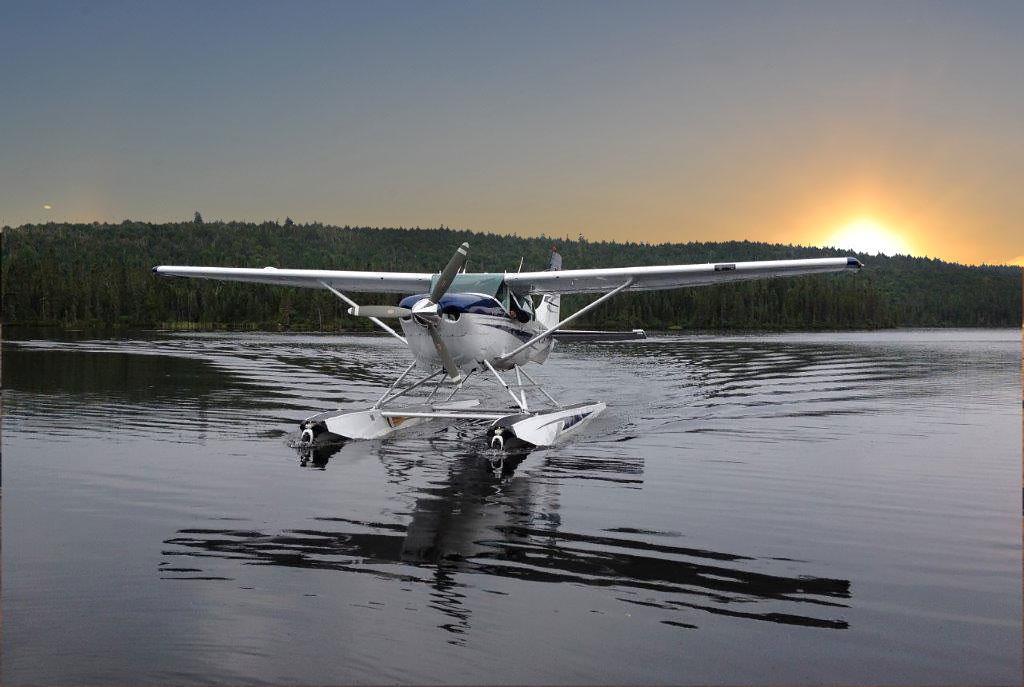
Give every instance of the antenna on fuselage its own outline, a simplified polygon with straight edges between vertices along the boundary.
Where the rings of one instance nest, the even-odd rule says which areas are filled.
[[[521,273],[522,268],[524,263],[525,256],[524,255],[521,259],[517,273]]]

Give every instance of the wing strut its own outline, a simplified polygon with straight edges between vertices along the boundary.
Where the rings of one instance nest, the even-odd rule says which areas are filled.
[[[339,291],[334,288],[324,281],[319,281],[322,286],[330,291],[340,299],[354,308],[358,313],[359,305]],[[370,317],[369,319],[390,334],[406,345],[408,341],[403,337],[399,335],[396,331],[376,317]]]
[[[581,315],[589,311],[604,301],[615,295],[633,283],[633,278],[630,277],[620,285],[590,303],[531,339],[498,359],[500,361],[504,361],[510,359],[523,350],[552,335],[557,331]]]

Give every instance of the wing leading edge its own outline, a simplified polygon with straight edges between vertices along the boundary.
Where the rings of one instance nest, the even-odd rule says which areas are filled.
[[[360,292],[411,294],[430,291],[432,274],[426,273],[373,272],[351,271],[262,268],[193,267],[189,266],[159,266],[153,268],[154,274],[166,277],[183,277],[322,289],[324,282],[336,289]]]
[[[704,264],[567,270],[503,274],[504,282],[510,290],[520,294],[556,293],[561,294],[606,292],[632,278],[628,291],[662,290],[754,279],[857,270],[863,265],[854,257],[769,261],[708,263]],[[152,269],[158,276],[208,279],[321,289],[325,283],[336,289],[360,292],[412,294],[429,292],[434,275],[429,273],[414,273],[258,268],[197,267],[187,266],[159,266]]]
[[[597,269],[584,269],[506,274],[503,281],[514,292],[535,294],[554,293],[564,294],[605,292],[622,284],[629,278],[633,282],[624,290],[633,291],[662,290],[754,279],[836,272],[860,269],[863,265],[854,257],[742,262],[726,262],[688,265],[652,266]]]

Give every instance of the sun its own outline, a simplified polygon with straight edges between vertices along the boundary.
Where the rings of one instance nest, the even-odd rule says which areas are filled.
[[[898,254],[910,255],[911,251],[909,244],[897,233],[888,228],[880,222],[870,217],[862,217],[849,222],[838,229],[824,242],[833,247],[852,250],[859,253],[875,255],[882,254],[890,256]]]

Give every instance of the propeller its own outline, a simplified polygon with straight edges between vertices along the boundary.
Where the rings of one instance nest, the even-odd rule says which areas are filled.
[[[348,310],[349,314],[366,317],[389,318],[405,317],[410,315],[427,328],[429,334],[447,373],[455,382],[462,381],[462,375],[438,331],[437,327],[441,320],[438,310],[438,303],[452,285],[456,277],[464,267],[468,258],[469,243],[463,243],[456,251],[440,274],[429,295],[414,304],[411,309],[395,306],[354,306]]]
[[[437,331],[437,325],[440,321],[437,304],[449,289],[468,258],[469,242],[464,242],[456,251],[439,276],[429,296],[429,303],[421,301],[413,306],[413,315],[425,324],[437,351],[449,376],[455,381],[461,381],[462,377],[461,373],[450,354],[443,340]]]
[[[358,305],[348,309],[348,313],[355,316],[385,318],[398,318],[410,315],[414,312],[410,309],[397,306],[381,305]]]

